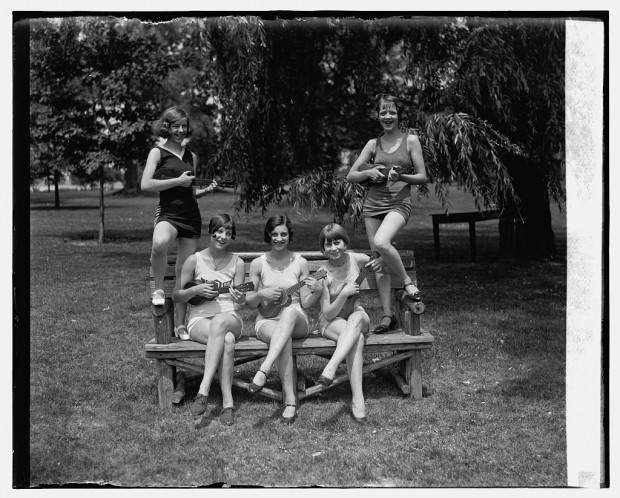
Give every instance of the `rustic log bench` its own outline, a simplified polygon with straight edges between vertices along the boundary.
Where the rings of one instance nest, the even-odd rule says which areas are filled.
[[[422,351],[432,348],[434,336],[420,331],[420,316],[426,308],[422,302],[413,302],[402,289],[404,282],[392,277],[392,300],[398,323],[398,329],[381,335],[369,334],[366,339],[363,355],[382,355],[364,363],[363,374],[385,367],[405,394],[416,400],[422,398]],[[166,300],[164,306],[151,306],[154,319],[155,337],[145,345],[146,356],[156,360],[159,404],[162,409],[170,407],[177,380],[177,369],[200,375],[204,372],[202,365],[186,361],[190,359],[204,358],[205,345],[192,341],[181,341],[174,336],[174,308],[171,298],[175,280],[174,261],[169,259],[164,282]],[[293,341],[293,354],[295,378],[295,385],[299,385],[297,377],[297,355],[314,355],[330,358],[335,348],[335,343],[318,335],[318,331],[311,331],[311,335],[305,339]],[[255,338],[252,331],[252,336],[243,335],[237,342],[235,348],[235,365],[261,359],[267,354],[268,345]],[[362,304],[369,303],[374,299],[379,300],[375,277],[372,273],[360,286]],[[348,381],[348,374],[336,377],[329,388],[318,385],[296,391],[297,399],[302,399]],[[297,251],[308,260],[311,275],[325,262],[325,256],[319,251],[308,252]],[[414,254],[411,250],[399,251],[410,278],[417,284]],[[236,253],[244,260],[247,280],[250,262],[263,253],[257,252]],[[282,393],[265,387],[260,394],[273,399],[282,400]],[[233,385],[247,390],[249,382],[234,377]],[[244,333],[248,326],[253,330],[255,311],[250,318],[245,320]],[[150,291],[155,290],[151,269],[150,280]],[[309,315],[318,312],[318,305],[307,311]]]

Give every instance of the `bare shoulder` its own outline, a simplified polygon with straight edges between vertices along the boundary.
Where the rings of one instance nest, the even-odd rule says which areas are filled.
[[[365,265],[369,260],[370,259],[368,255],[361,253],[354,252],[350,252],[349,255],[356,264],[360,267]]]

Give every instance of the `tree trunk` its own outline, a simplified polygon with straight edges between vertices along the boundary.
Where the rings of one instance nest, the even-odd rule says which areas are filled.
[[[140,192],[140,188],[138,180],[138,170],[136,161],[130,161],[126,166],[126,170],[124,174],[125,179],[125,183],[123,191],[124,195],[135,195]]]
[[[59,185],[60,173],[56,168],[54,171],[54,179],[55,199],[55,206],[54,206],[57,210],[60,206],[59,193]]]
[[[104,170],[103,165],[99,165],[100,175],[100,215],[99,232],[99,236],[98,241],[101,245],[104,241]]]
[[[552,257],[556,254],[555,239],[552,227],[550,200],[546,185],[540,172],[542,168],[535,164],[522,158],[513,158],[506,160],[519,201],[517,204],[511,203],[504,209],[505,219],[500,220],[500,259],[544,259]]]

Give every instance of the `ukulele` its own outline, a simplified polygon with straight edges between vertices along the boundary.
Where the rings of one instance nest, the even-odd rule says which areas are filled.
[[[370,169],[375,168],[381,172],[385,178],[375,181],[368,179],[361,182],[360,181],[360,185],[367,187],[370,185],[380,185],[386,183],[390,170],[395,170],[401,174],[410,174],[414,172],[413,167],[408,167],[404,168],[400,166],[396,165],[391,168],[387,171],[383,171],[387,166],[380,164],[364,163],[357,168],[359,172],[366,171]]]
[[[258,311],[263,318],[272,318],[278,315],[280,311],[291,304],[292,300],[292,295],[299,290],[305,285],[305,280],[290,287],[284,291],[281,297],[278,301],[268,302],[263,302],[258,305]],[[311,276],[317,280],[324,279],[327,275],[326,269],[320,269]]]
[[[223,283],[216,280],[211,281],[207,280],[200,281],[190,281],[184,285],[184,289],[188,289],[197,285],[204,283],[209,283],[215,286],[213,290],[217,291],[218,295],[228,293],[231,287],[242,292],[252,291],[254,290],[254,286],[253,282],[247,282],[243,283],[238,286],[232,286],[230,281]],[[197,305],[207,301],[215,300],[215,297],[207,297],[199,295],[196,295],[188,301],[191,305]]]
[[[215,178],[211,179],[198,178],[194,178],[191,183],[191,186],[202,187],[208,187],[210,192],[219,187],[236,188],[237,184],[235,181],[227,180],[219,180]],[[164,175],[162,175],[161,178],[162,180],[176,178]]]
[[[353,295],[348,297],[343,305],[341,310],[337,316],[346,320],[353,313],[355,305],[359,297],[356,293]],[[367,276],[372,271],[369,267],[365,266],[360,270],[358,277],[354,280],[355,284],[360,285]],[[373,251],[370,256],[369,262],[381,256],[377,251]],[[331,302],[332,302],[339,296],[331,297]]]

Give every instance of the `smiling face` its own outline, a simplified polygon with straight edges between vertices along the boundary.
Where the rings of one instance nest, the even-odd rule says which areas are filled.
[[[347,249],[347,246],[344,240],[339,238],[334,238],[332,239],[326,239],[323,245],[323,250],[324,254],[328,257],[331,262],[338,261],[344,256]]]
[[[174,122],[170,124],[170,138],[180,145],[185,138],[186,138],[188,130],[188,119],[184,118]]]
[[[398,111],[396,106],[394,102],[382,100],[380,103],[378,117],[379,115],[379,121],[382,127],[386,131],[392,130],[398,128]]]
[[[211,246],[216,249],[221,250],[225,249],[231,242],[233,238],[233,230],[223,227],[219,227],[215,232],[211,234]]]
[[[270,243],[273,249],[273,250],[280,251],[286,249],[289,243],[289,232],[286,225],[277,225],[270,233]]]

